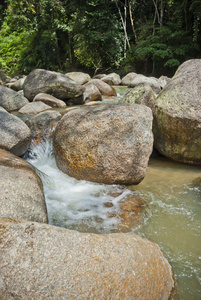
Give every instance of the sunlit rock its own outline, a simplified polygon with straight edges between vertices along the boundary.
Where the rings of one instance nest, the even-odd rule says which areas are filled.
[[[40,101],[46,104],[47,105],[52,106],[50,107],[64,108],[66,107],[66,103],[63,101],[49,94],[44,93],[40,93],[38,94],[34,97],[33,102],[37,102]]]
[[[0,221],[0,241],[1,251],[0,270],[1,274],[0,299],[10,299],[12,294],[17,299],[89,299],[93,300],[108,299],[142,299],[147,300],[168,299],[174,284],[172,276],[172,270],[157,244],[133,234],[114,234],[100,235],[85,233],[81,233],[49,225],[30,222],[23,222],[16,220],[2,218]]]
[[[111,73],[107,75],[106,76],[101,78],[101,80],[108,84],[112,86],[113,85],[119,85],[121,84],[121,80],[119,75],[115,73]]]
[[[175,75],[162,91],[156,101],[153,112],[154,112],[154,138],[155,146],[160,153],[174,160],[181,162],[192,164],[201,165],[201,59],[188,60],[179,67]]]
[[[65,173],[78,179],[82,179],[96,182],[112,184],[114,183],[121,184],[138,184],[144,178],[149,158],[151,154],[153,145],[152,124],[152,110],[143,105],[127,104],[118,104],[116,105],[101,105],[94,107],[86,108],[82,108],[68,112],[59,122],[55,130],[53,143],[55,156],[58,167]]]
[[[99,90],[101,94],[101,95],[110,96],[116,95],[116,93],[115,89],[108,84],[103,81],[99,79],[93,79],[89,81],[85,86],[89,84],[92,84],[96,86]]]
[[[32,102],[27,104],[20,109],[19,112],[20,113],[24,115],[34,115],[47,110],[52,109],[52,107],[40,101],[36,101],[38,102]]]
[[[86,102],[89,98],[90,100],[91,101],[101,101],[102,99],[101,93],[97,86],[91,83],[84,85],[86,89],[84,93],[85,99]]]
[[[89,74],[81,72],[69,72],[65,74],[67,76],[74,81],[82,85],[86,83],[91,80],[91,78]]]
[[[0,217],[9,217],[13,218],[26,220],[39,222],[43,222],[47,223],[47,214],[45,200],[42,183],[40,179],[36,173],[34,167],[30,164],[24,160],[4,150],[0,149],[0,213]]]

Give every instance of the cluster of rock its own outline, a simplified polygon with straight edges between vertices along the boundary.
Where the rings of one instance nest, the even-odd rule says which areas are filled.
[[[26,77],[10,82],[5,86],[0,84],[0,175],[0,204],[0,299],[7,299],[112,299],[168,299],[174,284],[171,268],[156,244],[136,235],[116,234],[100,235],[81,233],[45,224],[48,220],[43,187],[37,169],[20,157],[29,148],[32,139],[36,144],[43,138],[48,138],[54,135],[54,149],[57,165],[63,171],[76,178],[112,184],[138,184],[144,177],[153,146],[152,120],[153,120],[152,110],[162,83],[153,78],[149,80],[141,75],[129,74],[122,79],[115,73],[91,79],[89,75],[77,72],[64,74],[42,70],[34,70]],[[82,107],[67,112],[63,115],[53,108],[65,109],[66,105],[82,104],[89,101],[102,100],[102,96],[116,95],[113,85],[125,84],[133,89],[116,105],[101,105],[94,107]],[[20,115],[31,116],[24,122],[12,112],[17,111]],[[132,101],[131,92],[138,94],[138,100]]]

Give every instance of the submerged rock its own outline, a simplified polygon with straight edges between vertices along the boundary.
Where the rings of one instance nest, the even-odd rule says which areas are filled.
[[[98,235],[86,233],[81,233],[49,225],[30,222],[23,222],[16,220],[2,218],[0,221],[0,245],[1,249],[0,272],[1,283],[0,288],[0,299],[5,300],[10,299],[14,294],[15,299],[87,299],[91,300],[110,299],[141,299],[145,300],[168,299],[174,284],[173,281],[171,268],[167,261],[162,254],[159,247],[154,243],[133,234],[116,234]]]
[[[80,179],[109,184],[137,184],[144,178],[149,158],[151,154],[153,145],[152,124],[152,112],[148,107],[141,105],[118,104],[116,105],[100,105],[96,107],[82,108],[68,112],[59,122],[55,130],[53,143],[56,162],[59,169],[71,176]]]
[[[61,73],[54,72],[42,69],[35,69],[28,75],[24,83],[23,88],[25,95],[31,102],[35,96],[40,93],[45,93],[50,94],[59,99],[64,100],[71,98],[75,98],[83,95],[85,88],[68,77]]]
[[[13,111],[18,110],[24,106],[25,105],[29,103],[29,102],[26,98],[15,91],[11,89],[0,85],[0,106],[1,106],[9,112]]]
[[[47,213],[42,183],[40,179],[36,173],[34,167],[30,164],[22,159],[4,150],[0,149],[0,191],[1,189],[0,198],[0,217],[9,217],[13,218],[26,220],[39,222],[43,222],[47,223]]]
[[[185,62],[179,67],[175,75],[171,80],[164,88],[157,99],[153,110],[154,114],[154,138],[155,146],[160,153],[176,161],[197,165],[201,165],[201,87],[201,59],[193,59]]]
[[[17,117],[7,112],[0,110],[0,148],[2,148],[6,150],[8,150],[14,154],[20,156],[24,154],[28,148],[30,144],[31,138],[31,132],[27,125],[20,119]]]

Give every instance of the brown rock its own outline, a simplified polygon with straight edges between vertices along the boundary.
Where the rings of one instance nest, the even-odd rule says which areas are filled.
[[[90,96],[90,101],[101,101],[102,99],[101,93],[100,92],[97,86],[91,83],[89,84],[84,85],[86,89],[85,93],[83,94],[86,94]]]
[[[110,96],[116,95],[116,93],[115,89],[108,84],[101,80],[97,79],[93,79],[89,81],[85,86],[86,88],[86,85],[91,84],[95,85],[99,90],[101,94],[101,95]]]
[[[47,222],[47,213],[42,183],[40,179],[36,173],[34,167],[30,164],[24,160],[4,150],[0,149],[0,191],[1,189],[0,198],[0,217],[8,217],[27,220],[31,221],[42,222]]]
[[[79,300],[86,299],[92,300],[109,299],[126,299],[124,300],[136,299],[145,300],[168,299],[173,286],[172,269],[156,244],[133,234],[116,234],[100,235],[81,233],[49,225],[30,222],[21,222],[17,220],[7,219],[2,218],[0,221],[0,245],[1,249],[0,272],[0,299],[5,300],[13,298],[18,299],[75,299]]]
[[[144,105],[126,104],[118,104],[116,105],[102,105],[88,108],[86,107],[71,111],[60,120],[56,128],[54,135],[54,150],[57,166],[65,173],[78,179],[111,184],[115,183],[120,184],[137,184],[144,178],[148,161],[152,151],[153,142],[152,129],[152,113],[150,109]]]
[[[66,103],[63,101],[49,94],[44,93],[40,93],[38,94],[34,97],[33,102],[37,102],[40,101],[52,107],[64,108],[66,107]]]
[[[86,83],[91,80],[91,78],[89,74],[81,72],[71,72],[64,74],[74,81],[81,85],[85,84]]]

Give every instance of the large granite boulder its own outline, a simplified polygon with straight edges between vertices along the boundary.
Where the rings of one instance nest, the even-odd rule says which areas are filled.
[[[201,165],[201,59],[193,59],[185,62],[179,67],[175,75],[171,80],[164,88],[157,98],[154,108],[154,128],[155,146],[160,153],[176,161],[192,164]]]
[[[134,72],[130,72],[122,78],[121,85],[126,86],[130,86],[132,81],[137,75],[138,74]]]
[[[13,218],[26,220],[40,222],[47,222],[47,213],[42,183],[40,179],[36,173],[34,167],[30,164],[24,160],[4,150],[0,149],[0,191],[1,189],[0,198],[0,217],[9,217]]]
[[[130,82],[131,83],[127,86],[129,87],[133,87],[131,88],[135,87],[140,84],[145,83],[149,84],[155,93],[157,94],[161,91],[161,87],[157,79],[152,77],[147,77],[141,74],[137,74]]]
[[[105,76],[106,77],[101,78],[101,80],[112,86],[112,85],[116,85],[116,86],[121,84],[121,79],[119,75],[115,73],[111,73]]]
[[[47,110],[49,111],[42,112],[34,116],[26,121],[27,126],[30,128],[32,135],[32,144],[37,144],[41,142],[42,140],[46,140],[51,139],[57,123],[61,118],[61,113],[57,111],[51,110]]]
[[[95,300],[106,299],[123,299],[127,300],[134,299],[145,300],[168,299],[174,284],[172,276],[171,268],[167,261],[162,254],[160,248],[154,243],[148,240],[133,234],[115,234],[99,235],[74,231],[45,224],[41,224],[32,222],[24,222],[17,220],[2,218],[0,220],[0,246],[1,250],[0,271],[0,300],[15,299],[81,299]]]
[[[31,101],[32,101],[35,96],[40,93],[45,93],[50,94],[61,100],[66,100],[70,98],[75,98],[83,95],[85,88],[68,77],[61,73],[54,72],[42,69],[35,69],[28,75],[24,83],[23,88],[25,97]]]
[[[9,88],[0,85],[0,106],[1,106],[7,110],[9,112],[13,111],[18,110],[24,106],[25,105],[29,103],[29,102],[26,98],[15,91]]]
[[[82,85],[90,81],[91,79],[90,75],[86,73],[80,72],[68,72],[70,73],[66,73],[65,75],[72,79],[74,81]]]
[[[0,109],[0,148],[2,148],[8,150],[14,154],[20,156],[25,153],[28,148],[30,144],[31,138],[31,132],[27,125],[20,119],[17,117],[7,112],[1,111]]]
[[[121,98],[119,102],[122,103],[133,103],[146,105],[152,109],[156,99],[156,97],[152,89],[149,84],[145,83],[143,83],[136,86],[136,87],[132,89]]]
[[[116,105],[99,105],[98,107],[82,108],[68,112],[59,122],[55,130],[53,143],[55,156],[57,165],[63,172],[78,179],[82,179],[97,182],[109,184],[137,184],[144,178],[148,161],[152,151],[153,142],[152,127],[152,110],[143,105],[127,104],[118,104]]]
[[[99,79],[93,79],[89,81],[86,85],[91,84],[95,85],[99,90],[101,94],[101,95],[108,96],[115,96],[116,94],[116,92],[114,88],[108,84],[103,81]]]

